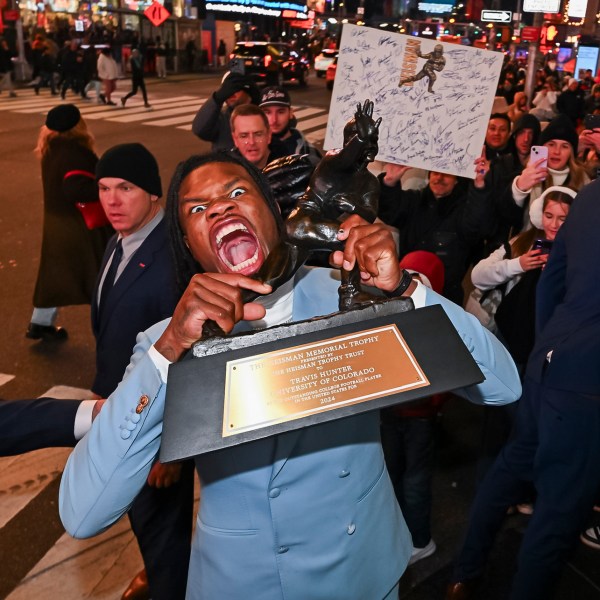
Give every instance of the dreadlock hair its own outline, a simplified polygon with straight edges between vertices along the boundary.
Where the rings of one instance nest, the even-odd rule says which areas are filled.
[[[179,191],[183,181],[191,172],[205,165],[212,163],[231,163],[239,165],[247,171],[258,188],[274,216],[278,230],[283,240],[285,236],[285,229],[279,208],[273,197],[272,193],[267,181],[260,171],[240,155],[232,152],[219,151],[201,155],[194,155],[179,163],[171,180],[168,191],[166,205],[166,217],[170,240],[170,246],[175,268],[177,285],[181,294],[185,290],[190,280],[195,274],[204,272],[202,268],[192,255],[184,240],[184,233],[179,220]]]

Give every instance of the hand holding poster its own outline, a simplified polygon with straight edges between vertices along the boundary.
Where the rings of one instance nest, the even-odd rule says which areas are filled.
[[[375,118],[381,117],[378,160],[473,178],[475,174],[473,163],[480,156],[503,60],[501,53],[386,32],[354,25],[344,25],[324,147],[330,149],[343,146],[343,126],[352,116],[357,104],[368,98],[375,103]]]

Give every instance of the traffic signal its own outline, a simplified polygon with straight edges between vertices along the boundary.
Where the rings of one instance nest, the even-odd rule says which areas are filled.
[[[550,45],[565,42],[567,33],[567,25],[551,25],[543,25],[540,40],[541,45]]]
[[[508,26],[497,26],[496,29],[496,42],[501,43],[509,43],[512,38],[512,28]]]

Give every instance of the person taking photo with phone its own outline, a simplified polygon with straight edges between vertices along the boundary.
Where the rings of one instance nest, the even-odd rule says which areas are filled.
[[[528,210],[532,227],[511,239],[508,246],[502,245],[489,256],[476,264],[471,272],[471,280],[475,287],[485,292],[504,285],[504,297],[497,310],[495,317],[497,336],[507,346],[521,374],[524,370],[527,358],[533,346],[535,315],[535,291],[540,274],[547,261],[553,240],[568,215],[571,203],[577,192],[566,186],[552,186],[535,199]]]
[[[584,120],[584,128],[579,135],[578,146],[578,158],[582,163],[589,177],[596,180],[600,174],[600,114],[588,114]]]
[[[491,162],[489,172],[486,176],[486,188],[491,196],[494,215],[491,225],[491,229],[486,237],[484,253],[481,257],[487,256],[502,244],[521,231],[523,224],[523,215],[524,209],[516,204],[513,198],[511,187],[513,180],[522,173],[529,160],[532,146],[536,145],[541,132],[540,124],[537,118],[529,114],[524,114],[513,126],[513,130],[508,144],[510,152],[500,155]]]
[[[512,198],[515,204],[523,209],[523,230],[529,229],[531,224],[527,207],[547,189],[556,185],[565,186],[578,191],[590,181],[583,167],[577,160],[578,136],[574,127],[568,118],[563,115],[558,115],[542,132],[539,139],[539,144],[547,148],[548,156],[535,159],[534,146],[528,162],[521,174],[514,179],[511,188]]]
[[[554,238],[567,217],[571,203],[577,193],[568,187],[552,186],[533,202],[530,208],[530,217],[533,227],[521,233],[502,245],[489,256],[476,264],[471,273],[471,279],[475,287],[485,294],[499,289],[503,295],[493,317],[493,322],[489,326],[509,351],[517,367],[519,374],[523,379],[528,358],[533,348],[535,335],[535,308],[537,284],[548,257]],[[477,465],[477,479],[481,483],[509,437],[514,424],[518,408],[518,402],[512,406],[484,407],[481,440]],[[532,486],[526,486],[512,508],[522,514],[532,515],[535,492]]]

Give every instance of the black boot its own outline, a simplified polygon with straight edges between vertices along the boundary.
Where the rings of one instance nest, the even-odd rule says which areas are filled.
[[[36,340],[41,339],[45,341],[65,341],[68,337],[68,333],[64,328],[60,327],[41,325],[33,323],[30,323],[25,335],[27,338]]]

